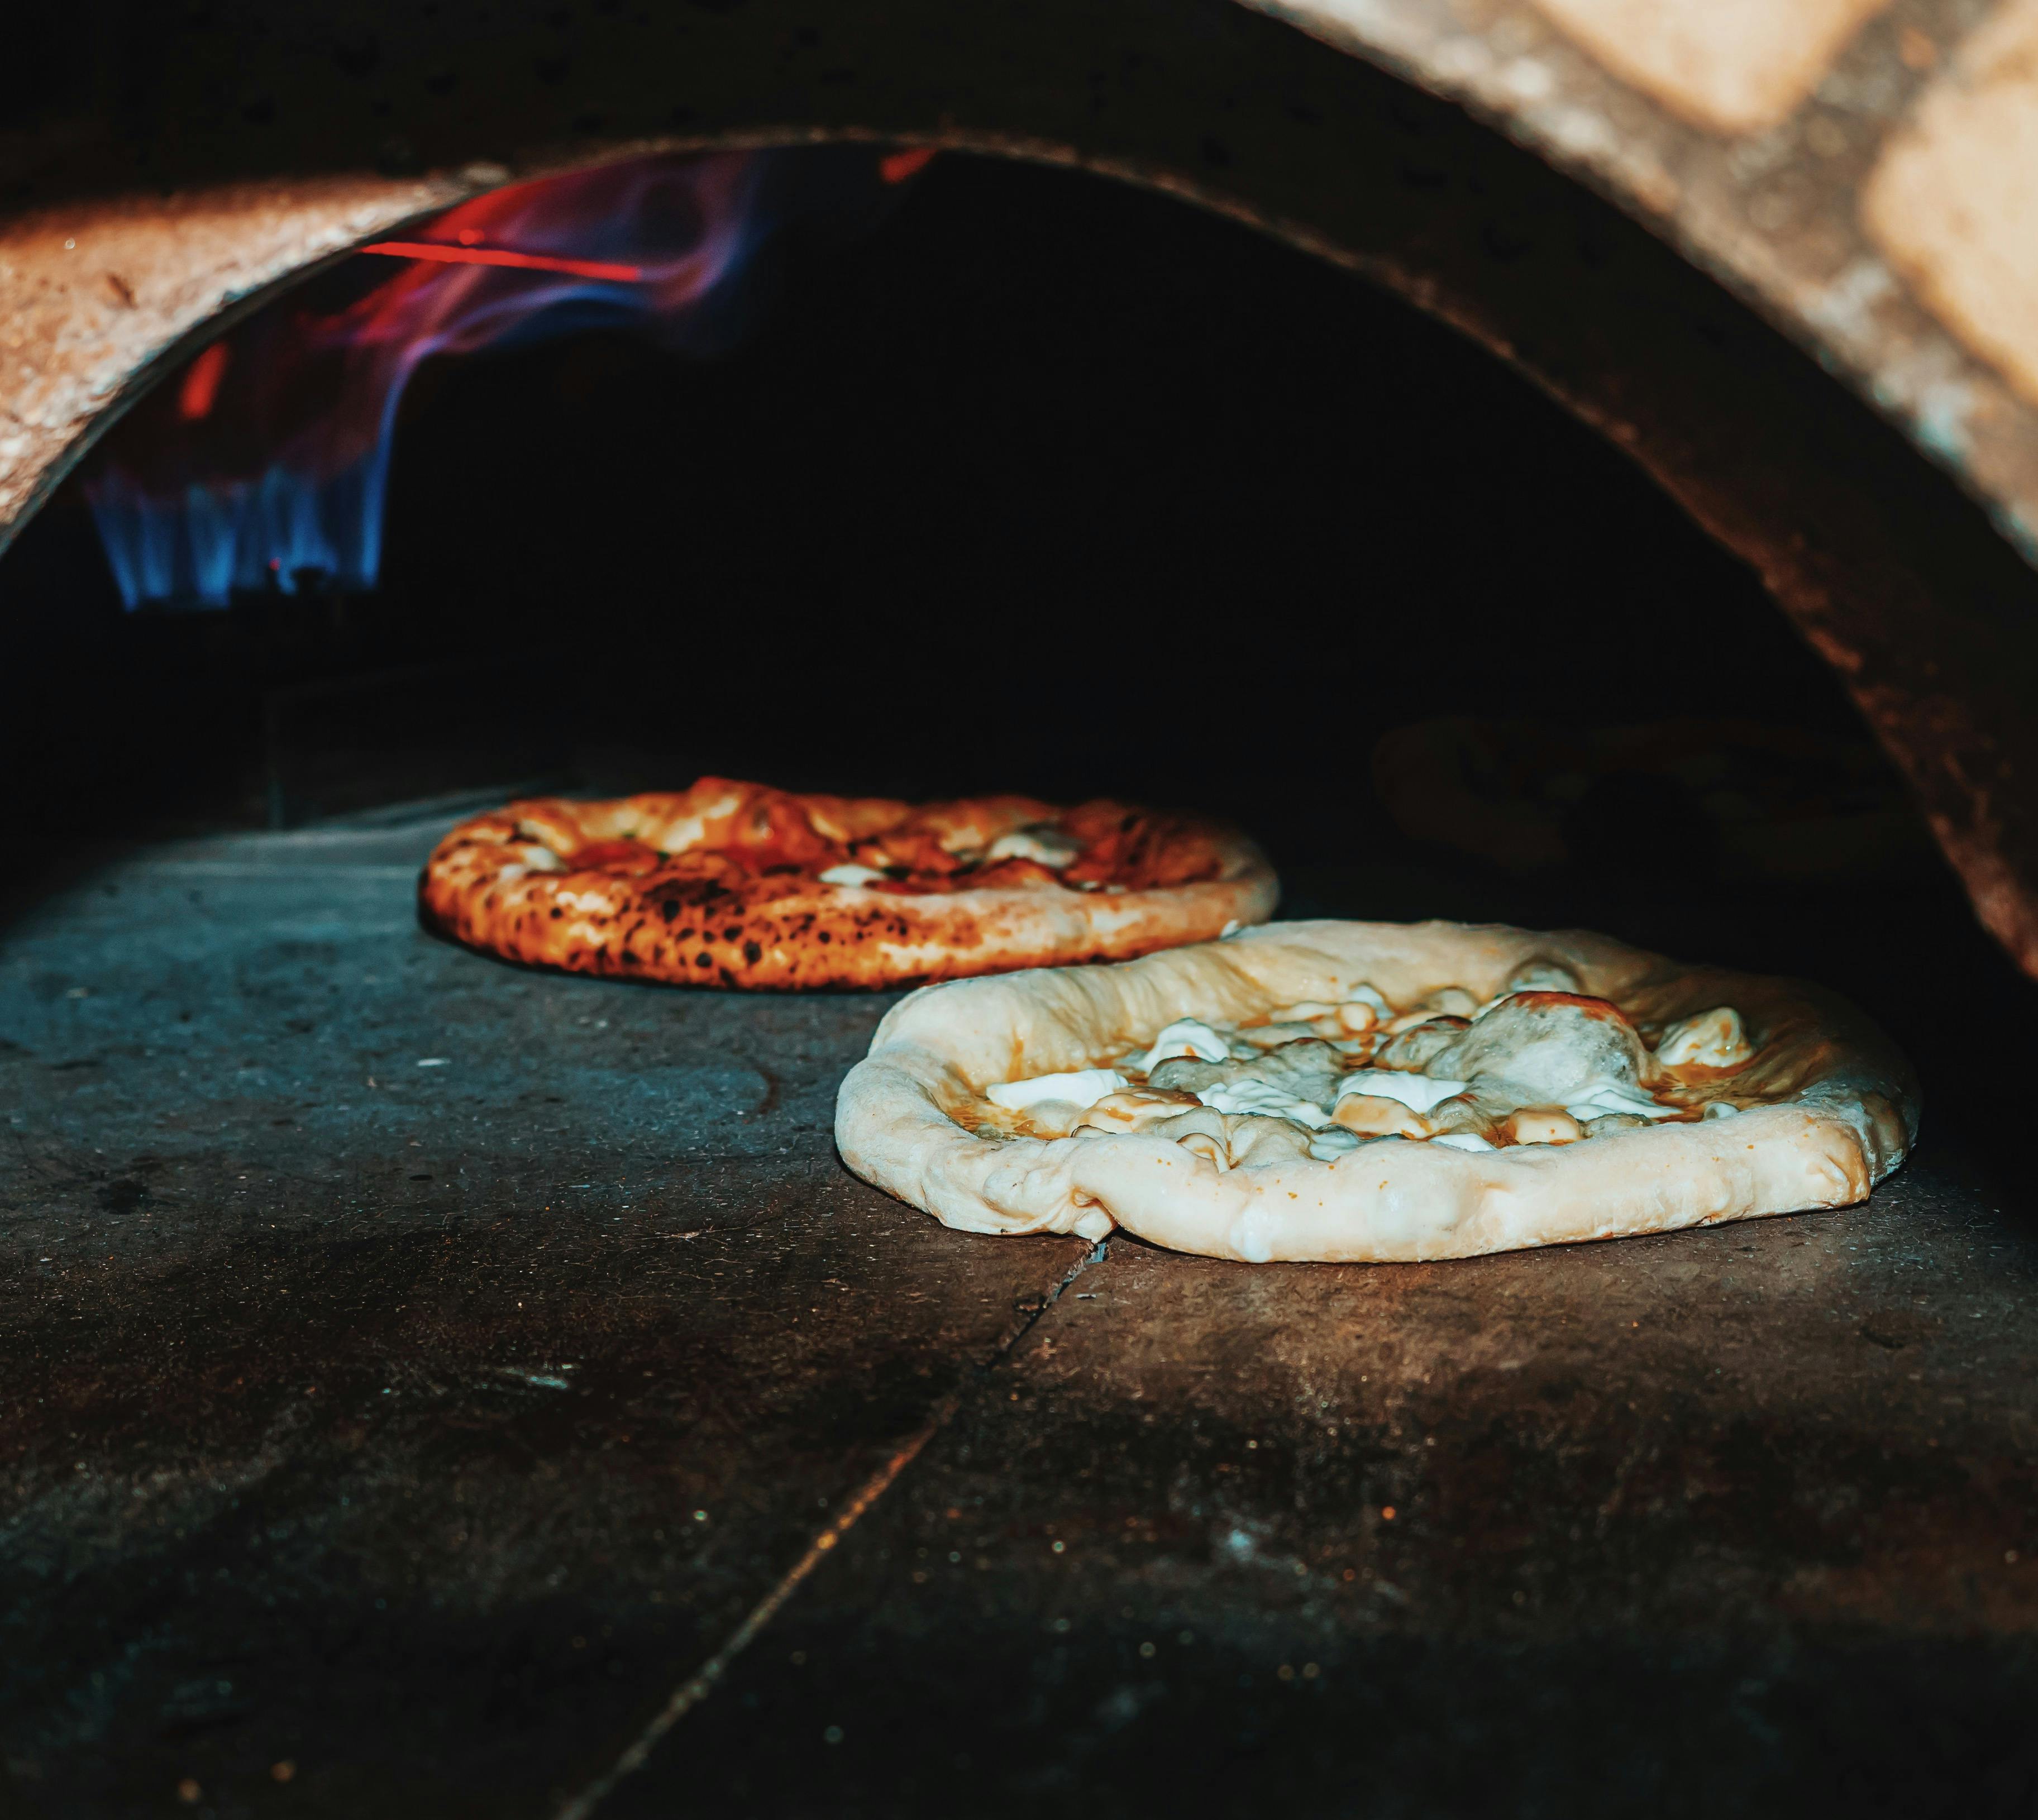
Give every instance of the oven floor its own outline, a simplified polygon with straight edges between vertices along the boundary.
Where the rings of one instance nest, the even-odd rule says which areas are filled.
[[[1669,1237],[1422,1268],[1242,1268],[1144,1247],[953,1235],[847,1176],[829,1141],[832,1090],[889,1000],[673,993],[513,971],[434,941],[415,927],[411,884],[434,825],[187,842],[100,857],[9,910],[0,948],[5,1235],[0,1812],[434,1816],[1321,1813],[2038,1812],[2038,1246],[2012,1127],[1949,1116],[1867,1207]],[[1960,1015],[2029,1027],[2029,988],[1970,957]],[[1324,906],[1408,914],[1396,884],[1351,876],[1305,884]],[[1968,1103],[1953,1039],[1922,1063],[1928,1099]]]

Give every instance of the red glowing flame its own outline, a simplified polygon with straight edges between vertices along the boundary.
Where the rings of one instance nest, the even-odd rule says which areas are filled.
[[[926,168],[938,154],[937,148],[930,147],[903,148],[886,155],[879,161],[878,169],[881,179],[889,185],[903,184]]]
[[[429,355],[471,352],[513,336],[541,312],[562,310],[590,320],[674,316],[707,295],[739,254],[754,161],[743,153],[699,157],[642,159],[509,187],[472,199],[437,218],[419,240],[376,243],[365,250],[414,262],[343,312],[305,325],[313,345],[342,350],[347,364],[382,395]]]
[[[230,351],[225,342],[216,342],[203,350],[194,360],[184,375],[177,393],[177,415],[187,422],[201,420],[210,415],[230,361]]]
[[[427,242],[379,242],[360,247],[359,252],[440,262],[560,273],[600,282],[637,283],[645,276],[641,267],[476,247],[468,237],[468,229],[460,236],[464,244],[450,246]]]

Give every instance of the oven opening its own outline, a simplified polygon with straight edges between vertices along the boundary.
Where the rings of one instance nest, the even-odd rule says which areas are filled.
[[[1976,915],[1999,859],[1998,935],[2024,906],[2016,804],[1966,762],[2016,698],[2018,595],[1963,539],[1987,527],[1854,399],[1657,246],[1633,259],[1577,197],[1521,218],[1593,242],[1603,371],[1517,335],[1590,262],[1462,230],[1499,309],[1461,333],[1389,287],[1185,197],[1058,165],[883,142],[739,157],[648,210],[619,166],[594,187],[637,210],[630,232],[474,212],[391,229],[179,356],[0,554],[10,662],[0,675],[18,864],[0,916],[0,1218],[12,1249],[7,1587],[17,1644],[6,1769],[52,1811],[475,1811],[554,1820],[674,1811],[923,1814],[1507,1811],[1526,1788],[1704,1788],[1712,1807],[1819,1810],[1835,1785],[1906,1812],[2015,1787],[2030,1754],[2029,1245],[2016,1042],[2038,991]],[[1595,930],[1682,960],[1816,981],[1862,1006],[1923,1077],[1926,1142],[1869,1200],[1744,1221],[1681,1205],[1686,1230],[1367,1266],[1195,1255],[1118,1232],[957,1229],[869,1186],[837,1141],[838,1095],[897,995],[672,991],[494,961],[419,929],[419,868],[455,822],[517,797],[677,789],[704,773],[857,795],[1115,796],[1224,816],[1260,842],[1283,882],[1282,915]],[[1454,204],[1393,127],[1350,187],[1425,232]],[[1665,429],[1661,406],[1732,380],[1738,403]],[[263,368],[293,320],[359,331]],[[522,284],[553,287],[546,323],[491,313]],[[1725,485],[1720,451],[1753,448],[1761,484]],[[2002,808],[1961,848],[1946,804]],[[1898,563],[1948,525],[1945,567]],[[425,279],[472,278],[456,310]]]
[[[82,828],[326,826],[438,799],[680,787],[703,773],[907,798],[1012,789],[1064,801],[1102,793],[1207,809],[1259,838],[1285,880],[1285,912],[1597,927],[1654,948],[1829,979],[1907,1025],[1883,956],[1893,926],[1940,967],[2000,972],[1900,781],[1839,685],[1741,562],[1707,535],[1627,457],[1487,352],[1389,293],[1263,233],[1162,195],[1066,170],[953,153],[928,160],[837,147],[739,160],[663,160],[565,180],[570,209],[640,206],[642,168],[680,187],[627,234],[585,225],[545,244],[668,259],[677,308],[554,312],[544,337],[487,317],[505,293],[402,325],[426,350],[342,373],[271,344],[305,320],[366,322],[403,251],[356,255],[195,356],[121,424],[5,560],[17,640],[5,721],[47,783],[27,809],[53,838]],[[385,415],[386,498],[366,567],[346,529],[310,547],[285,511],[241,540],[237,585],[195,600],[191,547],[191,474],[259,475],[275,448],[329,450],[328,475],[370,452]],[[152,539],[160,597],[125,611],[115,573],[146,578]],[[234,386],[267,354],[282,380]],[[161,475],[153,523],[134,501]]]
[[[1130,792],[1216,808],[1252,827],[1286,868],[1336,869],[1450,849],[1453,830],[1411,846],[1422,746],[1382,737],[1445,719],[1599,731],[1661,722],[1750,723],[1831,747],[1832,810],[1900,815],[1901,793],[1839,687],[1738,563],[1698,529],[1631,462],[1491,356],[1385,293],[1256,232],[1165,197],[1069,172],[949,154],[877,207],[862,193],[773,238],[710,323],[679,337],[627,324],[419,359],[395,394],[379,559],[298,537],[288,506],[246,537],[232,591],[196,599],[193,564],[147,557],[191,535],[194,482],[163,447],[211,430],[197,470],[248,476],[302,422],[339,417],[340,469],[372,438],[374,413],[335,395],[267,410],[234,396],[229,361],[282,321],[346,305],[390,262],[363,255],[199,355],[123,423],[6,560],[17,630],[38,657],[13,667],[8,724],[56,763],[52,814],[178,818],[294,825],[422,793],[557,774],[589,786],[718,768],[840,788]],[[1502,874],[1695,879],[1760,868],[1755,841],[1722,842],[1704,800],[1782,787],[1737,747],[1579,753],[1571,767],[1517,740],[1491,762],[1544,766],[1540,799],[1502,804],[1555,831],[1494,857]],[[1832,864],[1916,870],[1917,839],[1864,832]],[[143,592],[123,613],[106,547]],[[1810,757],[1793,785],[1805,815],[1820,786]],[[86,501],[119,490],[100,538]],[[131,503],[154,485],[154,523]]]

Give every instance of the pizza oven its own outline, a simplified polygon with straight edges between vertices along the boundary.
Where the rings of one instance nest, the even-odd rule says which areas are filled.
[[[95,4],[17,27],[0,148],[0,585],[16,656],[2,685],[28,866],[0,946],[0,1064],[15,1069],[17,1435],[18,1606],[44,1664],[0,1709],[0,1744],[29,1811],[362,1804],[619,1814],[700,1785],[771,1813],[1145,1801],[1154,1786],[1228,1812],[1270,1786],[1337,1807],[1366,1685],[1381,1783],[1446,1807],[1586,1786],[1578,1716],[1505,1716],[1555,1687],[1627,1710],[1623,1775],[1736,1801],[2028,1789],[2030,1304],[2013,1050],[2038,951],[2038,358],[2031,4],[1798,0],[1745,20],[1680,0],[804,6],[786,0],[289,9],[236,0],[188,14]],[[1244,826],[1282,870],[1287,914],[1589,926],[1685,957],[1814,978],[1868,1003],[1919,1063],[1935,1141],[1866,1209],[1555,1257],[1241,1280],[1138,1247],[931,1238],[836,1167],[826,1108],[883,1001],[658,993],[494,969],[411,928],[407,880],[451,819],[513,794],[671,788],[704,773],[913,798],[1001,790],[1181,802]],[[1447,1773],[1445,1689],[1485,1769]]]
[[[1774,25],[1744,43],[1692,25],[1690,70],[1663,42],[1636,64],[1565,4],[1470,35],[1419,7],[1392,31],[1326,8],[1273,24],[1231,8],[1069,21],[1028,10],[957,33],[894,14],[819,22],[748,6],[649,16],[551,9],[473,36],[450,16],[399,25],[368,10],[297,32],[250,6],[189,33],[51,19],[23,65],[66,74],[23,92],[9,155],[10,420],[1,507],[13,539],[63,486],[93,490],[95,447],[131,411],[185,426],[229,351],[297,286],[339,310],[345,267],[459,211],[470,238],[518,230],[485,199],[548,180],[584,217],[627,206],[604,166],[710,153],[744,196],[722,199],[723,253],[756,293],[747,237],[778,264],[788,240],[857,236],[882,195],[855,195],[848,164],[941,149],[1046,216],[1100,180],[1142,194],[1127,221],[1197,209],[1323,264],[1360,277],[1350,349],[1419,312],[1501,360],[1650,477],[1705,539],[1752,569],[1897,766],[1985,924],[2021,959],[2032,955],[2021,752],[2029,527],[2038,517],[2029,349],[2013,305],[2018,205],[1962,162],[2001,107],[2016,119],[2016,13],[1958,57],[1949,21]],[[1441,371],[1407,369],[1431,399],[1350,398],[1369,422],[1301,425],[1324,460],[1292,462],[1282,546],[1303,558],[1277,585],[1335,602],[1327,562],[1372,563],[1322,530],[1366,501],[1335,492],[1336,450],[1378,451],[1383,408],[1487,469],[1467,509],[1496,534],[1506,497],[1563,488],[1518,443],[1503,451]],[[242,596],[308,560],[343,583],[366,580],[362,553],[305,539],[305,501],[267,500],[271,526],[229,577]],[[223,510],[217,500],[168,528],[119,490],[170,498],[190,476],[123,469],[116,441],[98,457],[102,517],[129,516],[117,566]],[[1248,371],[1208,316],[1262,307],[1245,297],[1165,300],[1157,291],[1135,309],[1186,364]],[[442,490],[432,532],[390,530],[445,551],[436,595],[505,592],[470,540],[483,509]],[[886,434],[887,406],[846,397],[805,435],[850,452]],[[1225,439],[1290,440],[1208,414],[1205,463],[1248,489],[1265,461]],[[287,440],[290,406],[235,397],[237,374],[220,402],[223,439]],[[1968,261],[1939,243],[1940,191],[1972,211],[1982,242]],[[517,332],[412,324],[413,350],[501,344]],[[742,336],[755,297],[719,299],[694,337]],[[10,563],[17,592],[73,588],[31,552]],[[172,566],[159,584],[225,598],[219,577]],[[1638,510],[1630,488],[1593,533],[1610,543]],[[300,684],[366,664],[302,653]],[[1570,516],[1589,520],[1612,467],[1602,458]],[[1441,554],[1456,546],[1441,499],[1427,539]],[[592,353],[559,385],[597,389]],[[464,628],[463,653],[506,642],[498,634]],[[967,276],[904,276],[919,297]],[[955,551],[980,574],[1002,566],[985,553]],[[1608,626],[1593,661],[1635,635]],[[1089,410],[1121,417],[1100,382]]]

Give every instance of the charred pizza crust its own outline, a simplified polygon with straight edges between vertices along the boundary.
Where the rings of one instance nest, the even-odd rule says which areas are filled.
[[[1799,982],[1692,967],[1589,933],[1540,934],[1506,928],[1317,921],[1275,925],[1124,964],[945,986],[915,994],[891,1011],[839,1092],[835,1134],[843,1157],[858,1174],[958,1229],[995,1233],[1058,1232],[1100,1238],[1117,1225],[1165,1247],[1241,1261],[1384,1262],[1455,1258],[1854,1204],[1903,1160],[1918,1126],[1917,1088],[1904,1059],[1861,1013],[1831,994]],[[1555,963],[1638,1023],[1662,1026],[1727,1002],[1740,1009],[1757,1051],[1736,1076],[1737,1116],[1622,1130],[1584,1142],[1469,1150],[1399,1141],[1367,1144],[1331,1161],[1297,1157],[1228,1167],[1165,1137],[1091,1131],[1071,1137],[999,1137],[973,1125],[989,1084],[1093,1066],[1185,1017],[1248,1020],[1301,1001],[1338,1001],[1369,983],[1395,1005],[1414,1004],[1453,986],[1487,998],[1536,963]]]
[[[771,989],[896,986],[1032,967],[1123,959],[1208,938],[1271,914],[1278,889],[1271,867],[1249,840],[1220,823],[1099,801],[1064,811],[1025,796],[998,796],[927,805],[786,793],[729,780],[706,778],[687,791],[597,801],[544,799],[514,804],[456,826],[434,850],[419,881],[420,914],[426,924],[470,946],[528,965],[667,983]]]

